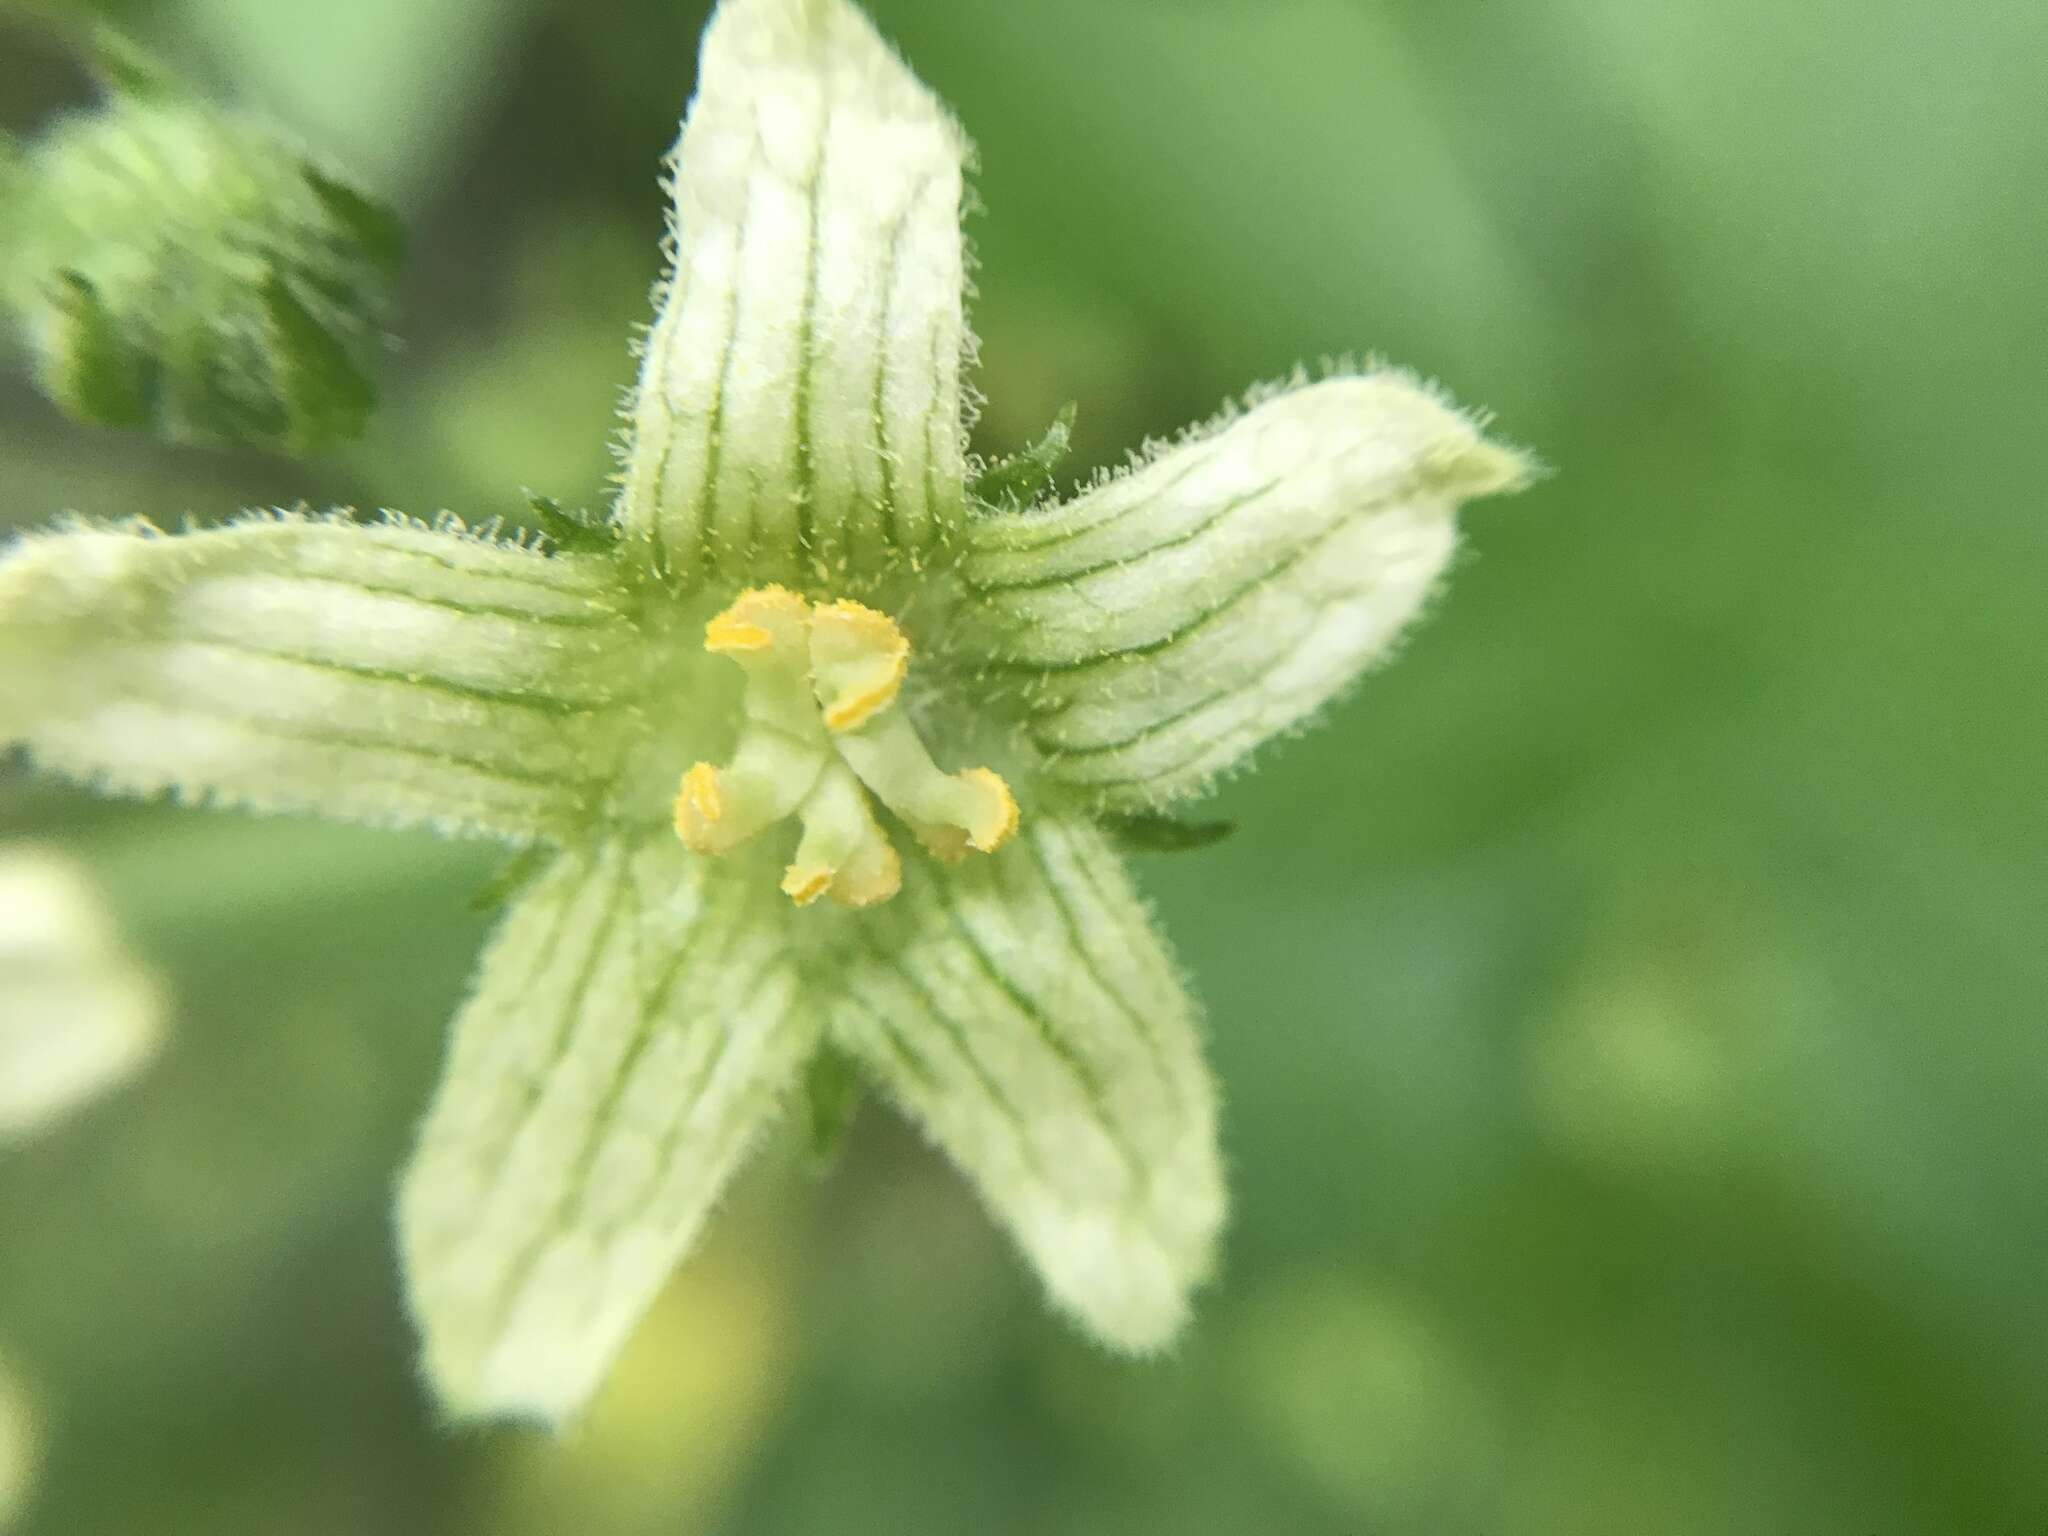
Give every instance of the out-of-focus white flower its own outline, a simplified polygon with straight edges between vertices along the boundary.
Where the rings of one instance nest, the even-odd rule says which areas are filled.
[[[122,944],[101,896],[74,861],[42,849],[0,850],[0,1142],[19,1140],[43,1129],[65,1113],[128,1078],[152,1056],[160,1040],[165,998],[158,981]]]

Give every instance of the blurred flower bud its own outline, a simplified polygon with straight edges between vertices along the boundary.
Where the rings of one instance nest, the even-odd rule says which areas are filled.
[[[75,417],[191,442],[253,442],[309,452],[356,435],[372,406],[371,365],[383,346],[402,237],[392,216],[271,125],[196,101],[131,51],[102,43],[98,61],[109,95],[102,109],[60,120],[38,142],[0,154],[0,288],[16,313],[45,393]]]

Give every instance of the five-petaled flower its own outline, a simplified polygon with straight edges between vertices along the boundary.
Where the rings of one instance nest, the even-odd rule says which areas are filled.
[[[484,958],[398,1204],[403,1264],[431,1380],[454,1413],[562,1417],[584,1401],[749,1147],[821,1048],[854,1061],[967,1172],[1064,1308],[1109,1346],[1147,1352],[1173,1337],[1208,1266],[1224,1208],[1212,1102],[1190,1003],[1099,823],[1159,813],[1311,713],[1385,652],[1444,570],[1460,501],[1520,486],[1527,463],[1405,374],[1367,370],[1277,388],[1059,505],[980,496],[967,458],[961,132],[846,0],[726,0],[705,34],[699,88],[673,159],[672,271],[646,342],[612,519],[548,549],[407,522],[275,515],[187,535],[75,527],[24,541],[0,566],[0,737],[24,740],[41,764],[109,789],[474,833],[541,850]]]

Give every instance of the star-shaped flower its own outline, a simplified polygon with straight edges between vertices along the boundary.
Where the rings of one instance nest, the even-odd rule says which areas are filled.
[[[25,541],[0,567],[0,736],[25,740],[42,764],[109,789],[478,834],[541,850],[485,956],[398,1204],[403,1264],[432,1382],[456,1414],[561,1417],[582,1404],[748,1150],[821,1049],[849,1058],[965,1170],[1065,1310],[1112,1348],[1148,1352],[1173,1338],[1208,1267],[1224,1208],[1212,1096],[1189,999],[1099,823],[1159,813],[1305,718],[1385,652],[1445,569],[1460,501],[1520,486],[1528,465],[1407,375],[1372,370],[1277,388],[1060,505],[1024,505],[1032,461],[975,473],[966,454],[962,133],[846,0],[725,0],[705,35],[699,87],[673,160],[672,268],[644,353],[613,519],[546,550],[442,526],[279,515],[187,535],[76,528]]]

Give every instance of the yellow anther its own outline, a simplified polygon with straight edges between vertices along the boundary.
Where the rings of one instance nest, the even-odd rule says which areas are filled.
[[[706,624],[705,650],[717,654],[744,654],[772,649],[779,641],[793,643],[800,639],[810,611],[804,598],[777,585],[745,591],[729,607]]]
[[[1017,801],[1004,780],[990,769],[983,767],[966,770],[956,777],[983,790],[989,812],[970,827],[970,844],[977,851],[990,854],[1001,848],[1019,829],[1021,814]]]
[[[856,729],[894,702],[906,672],[910,651],[908,639],[891,617],[852,601],[843,600],[817,607],[811,614],[811,653],[814,683],[828,727],[837,733]]]
[[[862,849],[848,866],[837,873],[830,887],[830,895],[837,904],[856,909],[888,901],[900,891],[902,880],[900,856],[886,838],[879,837]]]
[[[800,908],[828,895],[839,905],[858,908],[889,900],[902,888],[902,861],[876,816],[877,802],[899,815],[931,853],[949,861],[998,850],[1018,829],[1019,806],[1002,778],[986,767],[948,775],[934,762],[908,715],[895,705],[907,671],[911,644],[892,617],[848,599],[813,605],[787,588],[771,586],[745,591],[705,626],[706,650],[730,656],[747,674],[739,734],[731,759],[722,767],[699,761],[683,775],[673,808],[676,834],[694,852],[715,856],[730,852],[786,816],[800,819],[804,832],[779,884]]]
[[[837,904],[856,909],[887,901],[901,890],[901,859],[887,840],[878,840],[864,849],[848,867],[836,871],[811,864],[793,863],[786,870],[780,887],[797,907],[807,907],[827,893]]]
[[[684,774],[674,803],[673,814],[675,831],[684,845],[699,853],[717,853],[715,827],[725,814],[724,798],[718,785],[718,771],[711,763],[700,761]]]
[[[786,871],[780,887],[798,908],[808,906],[824,893],[833,880],[833,873],[830,869],[792,864]]]
[[[737,621],[725,614],[707,624],[705,648],[708,652],[724,654],[759,651],[772,647],[773,639],[771,632],[762,627]]]
[[[1016,800],[1003,779],[986,767],[967,770],[949,777],[932,797],[932,802],[951,814],[945,821],[913,821],[913,827],[926,850],[945,863],[961,862],[971,850],[991,854],[1004,845],[1019,827],[1020,813]]]

